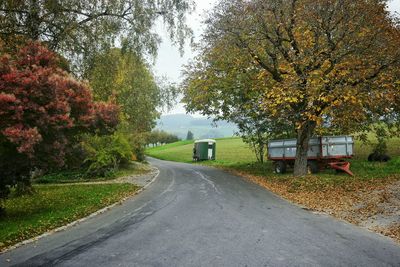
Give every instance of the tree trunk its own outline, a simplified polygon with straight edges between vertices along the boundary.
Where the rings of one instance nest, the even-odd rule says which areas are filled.
[[[6,211],[4,205],[4,199],[0,199],[0,218],[4,216],[6,213]]]
[[[17,182],[16,186],[16,190],[15,193],[17,196],[32,195],[35,191],[30,182],[29,179],[25,179],[22,181]]]
[[[316,126],[316,123],[313,121],[308,121],[304,123],[304,124],[297,132],[296,158],[295,160],[294,171],[294,175],[297,176],[303,176],[307,174],[307,155],[309,143],[310,138],[311,138],[313,133]]]
[[[259,147],[259,159],[260,163],[264,163],[264,148],[263,144],[260,144]]]
[[[263,163],[264,163],[264,147],[262,143],[257,140],[253,141],[251,141],[251,145],[253,150],[254,151],[258,162]]]
[[[260,162],[263,163],[264,163],[264,157],[265,149],[265,145],[262,138],[262,133],[258,132],[258,142],[260,149]]]

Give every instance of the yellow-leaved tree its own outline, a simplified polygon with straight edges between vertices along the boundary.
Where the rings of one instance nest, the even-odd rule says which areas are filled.
[[[248,69],[258,72],[257,78],[264,84],[261,108],[271,117],[282,121],[282,116],[294,125],[297,138],[297,145],[294,175],[305,175],[307,171],[307,154],[309,140],[318,129],[327,126],[349,131],[395,111],[399,93],[396,80],[400,63],[400,29],[395,20],[386,9],[386,0],[356,0],[352,1],[338,0],[276,0],[272,1],[258,0],[222,0],[209,15],[206,21],[207,28],[202,41],[202,48],[211,49],[222,38],[237,48],[238,61],[234,62],[225,68],[240,68],[244,58],[248,58]]]

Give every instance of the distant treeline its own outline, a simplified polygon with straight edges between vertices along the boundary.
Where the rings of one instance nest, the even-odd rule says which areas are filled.
[[[161,130],[152,130],[154,131],[150,132],[147,138],[147,145],[150,146],[150,145],[154,147],[159,145],[173,143],[181,140],[177,135],[171,134]]]

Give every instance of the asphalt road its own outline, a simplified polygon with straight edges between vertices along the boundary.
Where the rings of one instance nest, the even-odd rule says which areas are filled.
[[[107,212],[69,229],[52,235],[4,254],[0,255],[0,266],[16,265],[21,266],[400,266],[400,246],[387,238],[330,217],[309,212],[287,202],[258,186],[216,169],[194,165],[168,162],[151,159],[151,163],[159,168],[160,174],[155,182],[139,195]]]

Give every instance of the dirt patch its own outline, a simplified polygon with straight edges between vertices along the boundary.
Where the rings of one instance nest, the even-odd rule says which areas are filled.
[[[137,162],[133,162],[132,164],[135,165],[135,170],[138,172],[134,174],[124,175],[114,179],[96,181],[78,182],[75,184],[102,184],[125,183],[130,183],[138,186],[143,187],[150,183],[158,172],[158,169],[150,165]],[[75,183],[74,182],[70,183],[53,184],[53,185],[64,186],[68,186]]]
[[[149,165],[141,164],[140,166],[142,173],[139,174],[124,176],[116,179],[112,182],[119,183],[131,183],[137,185],[141,187],[145,186],[149,183],[151,182],[154,177],[158,172],[158,169]]]
[[[371,230],[390,237],[400,242],[400,182],[398,177],[390,178],[384,180],[362,181],[354,181],[339,186],[331,185],[316,189],[311,188],[308,186],[318,184],[318,177],[307,177],[308,181],[308,185],[298,184],[295,179],[283,181],[271,181],[267,180],[263,177],[251,175],[241,172],[231,171],[255,183],[264,187],[290,201],[298,204],[312,211],[326,213],[354,224],[365,227]]]

